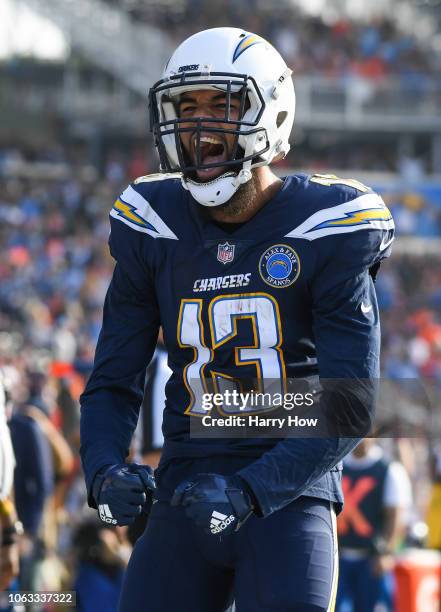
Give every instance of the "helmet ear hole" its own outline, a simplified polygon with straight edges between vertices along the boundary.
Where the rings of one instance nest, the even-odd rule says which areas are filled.
[[[286,111],[280,111],[277,116],[276,120],[276,124],[277,128],[279,128],[285,120],[288,114],[288,112]]]

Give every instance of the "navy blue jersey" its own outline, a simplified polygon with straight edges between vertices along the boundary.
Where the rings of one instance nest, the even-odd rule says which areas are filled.
[[[275,197],[247,222],[232,229],[215,224],[182,186],[178,175],[155,175],[138,178],[117,200],[111,212],[110,250],[117,263],[105,303],[103,326],[97,347],[94,369],[81,400],[81,454],[89,491],[94,475],[103,465],[124,462],[139,412],[146,367],[153,354],[160,324],[163,328],[172,376],[167,384],[163,427],[165,442],[162,464],[174,458],[214,455],[250,456],[250,462],[239,472],[254,492],[264,516],[304,494],[341,502],[338,476],[331,472],[356,442],[341,438],[317,439],[197,439],[189,435],[190,421],[205,413],[199,399],[207,378],[220,388],[224,380],[241,379],[280,379],[319,374],[321,378],[373,379],[379,376],[379,319],[374,287],[369,271],[389,254],[394,222],[380,197],[359,182],[324,175],[287,177]],[[373,409],[373,394],[360,392],[353,409]]]

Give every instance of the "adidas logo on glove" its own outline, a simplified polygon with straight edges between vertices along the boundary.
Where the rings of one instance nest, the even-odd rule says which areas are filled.
[[[223,514],[216,511],[213,511],[210,522],[210,530],[212,534],[217,534],[225,529],[237,518],[233,515],[228,516]]]
[[[109,508],[108,504],[102,504],[100,505],[99,506],[99,513],[100,519],[104,522],[110,524],[115,525],[117,524],[117,520],[113,518],[113,516]]]

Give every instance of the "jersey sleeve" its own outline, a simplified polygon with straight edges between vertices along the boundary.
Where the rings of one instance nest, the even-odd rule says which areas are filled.
[[[313,311],[313,325],[320,379],[323,389],[319,399],[319,413],[326,418],[330,435],[326,437],[306,438],[288,438],[279,442],[258,460],[238,473],[250,486],[257,500],[263,516],[278,510],[303,494],[330,470],[334,468],[370,429],[374,413],[379,370],[380,336],[379,314],[371,270],[390,252],[393,228],[387,215],[387,220],[384,227],[376,221],[374,225],[365,224],[362,230],[335,233],[328,231],[317,236],[316,251],[316,271],[310,287]],[[315,219],[311,226],[327,222]],[[363,222],[361,214],[356,221]],[[342,430],[351,434],[341,435]],[[323,225],[319,229],[329,229]]]
[[[95,504],[90,495],[93,478],[100,468],[106,465],[123,462],[128,454],[131,440],[137,422],[143,391],[146,368],[154,352],[159,328],[159,313],[150,269],[145,256],[145,233],[140,232],[111,214],[111,232],[109,240],[110,250],[116,264],[104,304],[103,321],[97,345],[93,370],[81,399],[81,446],[80,451],[89,497],[89,505]]]

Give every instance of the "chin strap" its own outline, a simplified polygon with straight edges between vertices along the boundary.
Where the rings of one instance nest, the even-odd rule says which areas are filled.
[[[213,180],[204,183],[195,181],[182,177],[181,181],[184,188],[189,191],[195,200],[203,206],[212,207],[218,206],[225,203],[231,198],[241,185],[249,181],[252,177],[252,173],[250,167],[251,163],[250,161],[243,165],[248,167],[243,168],[238,174],[231,172],[225,173]]]

